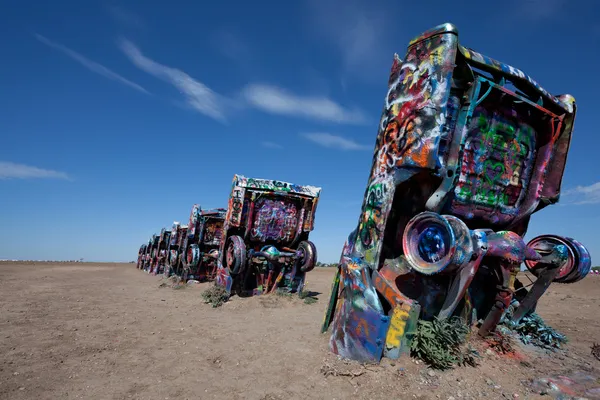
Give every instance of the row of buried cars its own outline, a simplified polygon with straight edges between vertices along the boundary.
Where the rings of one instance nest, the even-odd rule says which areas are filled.
[[[331,331],[330,348],[335,354],[361,361],[379,361],[383,356],[396,358],[409,350],[417,321],[460,317],[468,324],[477,324],[482,337],[491,334],[512,308],[511,321],[517,324],[534,311],[539,299],[552,282],[575,283],[590,273],[591,259],[588,250],[575,239],[556,235],[543,235],[524,241],[533,214],[558,202],[576,115],[576,100],[570,95],[552,95],[523,71],[488,57],[459,44],[456,26],[444,23],[411,40],[404,58],[394,56],[368,180],[357,226],[344,244],[321,332]],[[205,248],[195,221],[204,219],[193,215],[187,227],[178,226],[170,234],[164,232],[140,250],[142,258],[153,250],[174,273],[185,274],[198,261],[206,270],[193,269],[193,274],[209,275],[228,288],[251,293],[270,291],[278,283],[295,289],[302,284],[303,275],[315,265],[316,251],[308,240],[319,190],[315,188],[294,189],[289,184],[283,197],[265,197],[281,203],[276,208],[260,200],[262,184],[252,188],[244,178],[236,178],[227,210],[213,211],[206,216],[220,216],[223,226],[220,236]],[[273,220],[289,221],[290,233],[279,227],[275,236],[269,234]],[[162,264],[157,258],[148,258],[143,267],[159,272]],[[290,265],[289,273],[276,272],[271,265]],[[271,195],[278,193],[277,185],[264,183]],[[523,264],[530,274],[518,275]],[[282,213],[275,220],[270,212]],[[297,203],[289,203],[288,192]]]
[[[317,251],[314,243],[309,240],[309,233],[314,229],[314,218],[321,189],[313,186],[303,186],[275,180],[248,178],[235,174],[227,208],[203,210],[196,203],[192,208],[188,224],[174,223],[171,230],[163,229],[139,249],[137,267],[153,274],[162,274],[167,277],[176,275],[183,280],[212,281],[239,295],[254,295],[271,292],[277,289],[301,293],[305,280],[305,275],[315,267],[317,260]]]

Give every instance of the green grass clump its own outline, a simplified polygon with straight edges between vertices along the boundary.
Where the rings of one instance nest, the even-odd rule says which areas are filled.
[[[304,301],[304,303],[309,305],[315,303],[319,300],[311,294],[313,293],[309,291],[304,289],[298,293],[299,298]]]
[[[287,290],[283,288],[277,288],[274,293],[275,293],[275,295],[282,298],[286,298],[291,299],[293,294]]]
[[[221,306],[226,302],[227,302],[229,298],[229,294],[223,286],[218,285],[214,285],[202,293],[202,297],[204,300],[205,304],[211,304],[213,308]]]
[[[479,356],[476,351],[470,348],[466,350],[462,349],[464,343],[469,332],[469,328],[462,319],[456,317],[444,320],[435,319],[431,321],[418,320],[416,332],[412,340],[411,347],[411,355],[422,360],[434,369],[443,370],[451,369],[456,365],[466,365],[477,366],[476,358]]]
[[[304,303],[309,305],[317,302],[317,298],[313,297],[305,297],[304,299]]]

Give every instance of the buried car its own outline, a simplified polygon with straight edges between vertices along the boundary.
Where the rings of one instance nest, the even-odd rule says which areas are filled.
[[[141,269],[145,260],[146,250],[148,245],[146,244],[141,245],[138,252],[138,256],[136,266],[137,269]]]
[[[166,230],[166,228],[162,228],[160,233],[158,237],[157,243],[155,249],[155,253],[151,260],[150,273],[154,275],[163,273],[166,265],[168,245],[169,245],[171,231]]]
[[[179,223],[175,222],[172,229],[171,240],[169,244],[169,249],[167,257],[168,268],[165,269],[165,276],[168,277],[172,275],[182,276],[184,267],[183,264],[187,239],[188,225],[180,225]]]
[[[357,228],[349,235],[342,252],[322,330],[326,332],[331,327],[330,349],[341,356],[362,361],[379,361],[383,355],[394,359],[410,349],[411,336],[419,319],[461,317],[468,323],[482,319],[478,334],[485,336],[493,332],[513,298],[520,302],[511,319],[517,321],[530,312],[551,282],[574,282],[588,275],[591,264],[589,252],[574,239],[552,235],[539,236],[525,244],[524,239],[532,214],[558,201],[576,113],[575,99],[569,95],[553,96],[522,71],[459,45],[457,28],[451,24],[443,24],[410,41],[404,61],[395,54],[378,132],[370,175]],[[528,291],[515,277],[523,263],[538,278]]]
[[[187,240],[185,249],[182,278],[185,281],[192,279],[201,281],[214,280],[217,269],[217,257],[223,231],[226,209],[221,208],[208,210],[202,210],[200,206],[195,204],[192,210],[187,232]]]
[[[316,246],[307,238],[314,227],[314,218],[321,188],[310,186],[304,186],[273,180],[247,178],[240,175],[234,175],[218,256],[217,284],[225,287],[230,294],[233,289],[238,295],[255,295],[271,292],[278,288],[292,292],[301,292],[305,279],[305,274],[314,268],[317,260]]]
[[[153,234],[149,240],[148,244],[146,246],[145,253],[141,267],[145,272],[151,272],[153,266],[156,258],[158,254],[159,235]]]
[[[163,275],[168,278],[174,271],[177,266],[178,262],[179,250],[179,240],[181,236],[182,231],[182,227],[178,221],[174,221],[171,230],[167,251],[166,261],[164,270]]]

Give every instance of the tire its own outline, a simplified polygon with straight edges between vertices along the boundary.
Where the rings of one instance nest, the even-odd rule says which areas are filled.
[[[588,275],[591,269],[591,258],[588,250],[580,243],[576,240],[572,238],[566,237],[567,242],[571,245],[571,248],[576,257],[577,261],[577,270],[565,278],[565,283],[574,283],[579,281]]]
[[[243,240],[240,236],[234,235],[236,236],[232,236],[228,239],[224,257],[225,264],[229,270],[230,274],[235,275],[239,274],[245,269],[246,265],[246,248],[245,244]]]
[[[591,260],[588,250],[582,244],[571,238],[563,237],[556,235],[542,235],[530,240],[527,246],[535,250],[544,245],[562,245],[566,247],[568,256],[566,262],[560,268],[557,275],[553,280],[557,283],[574,283],[584,278],[589,272],[591,268]],[[537,272],[535,268],[537,261],[526,260],[525,264],[528,270],[535,276],[537,276]]]
[[[298,251],[302,251],[302,255],[297,261],[301,272],[306,273],[312,270],[316,266],[317,258],[317,253],[316,246],[310,241],[301,241],[298,247]]]

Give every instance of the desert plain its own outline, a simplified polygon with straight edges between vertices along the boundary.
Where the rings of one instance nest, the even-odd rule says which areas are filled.
[[[443,372],[430,369],[423,363],[406,356],[398,360],[383,359],[379,365],[364,365],[339,359],[328,350],[329,334],[321,334],[320,330],[334,272],[333,268],[317,268],[307,275],[307,288],[318,301],[310,303],[295,296],[267,295],[250,298],[233,297],[221,307],[214,308],[203,302],[201,294],[211,283],[194,284],[176,290],[164,284],[164,279],[136,269],[135,264],[93,263],[0,262],[0,399],[338,399],[557,399],[556,387],[560,388],[562,398],[600,399],[600,362],[591,354],[590,347],[600,340],[600,276],[591,276],[571,285],[553,284],[540,301],[537,311],[547,323],[568,337],[569,341],[561,351],[552,352],[519,344],[514,355],[497,354],[473,333],[470,340],[481,356],[479,367],[460,367]]]

